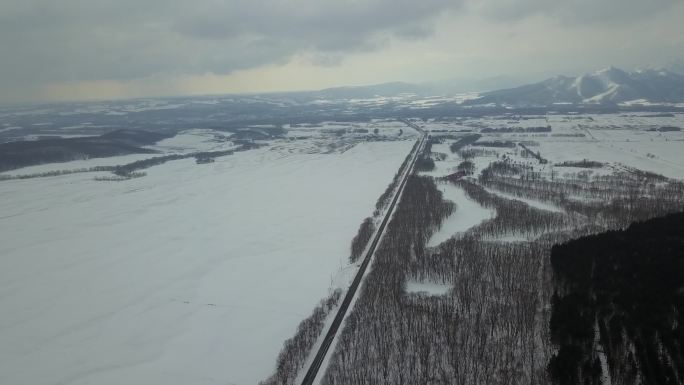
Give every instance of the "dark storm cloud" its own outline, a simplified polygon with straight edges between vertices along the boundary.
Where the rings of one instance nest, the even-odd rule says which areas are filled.
[[[49,1],[27,0],[4,0],[0,6],[0,40],[3,57],[0,85],[108,79],[123,80],[163,73],[188,74],[210,72],[224,74],[236,70],[282,61],[294,54],[308,52],[328,65],[340,61],[345,53],[379,49],[388,37],[413,39],[430,35],[429,21],[443,11],[457,7],[460,1],[446,0],[368,0],[364,1],[268,0],[201,0],[193,1],[129,0],[63,0]]]

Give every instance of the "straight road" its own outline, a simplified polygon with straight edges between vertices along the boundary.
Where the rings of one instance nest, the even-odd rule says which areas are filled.
[[[342,303],[330,327],[327,332],[323,341],[303,379],[302,385],[313,385],[313,384],[338,331],[349,309],[350,305],[363,278],[377,246],[382,235],[409,177],[413,172],[415,163],[424,146],[427,139],[427,135],[421,128],[407,120],[401,120],[402,122],[415,129],[422,134],[418,146],[416,146],[410,163],[393,198],[380,226],[373,240],[353,281],[346,293]]]

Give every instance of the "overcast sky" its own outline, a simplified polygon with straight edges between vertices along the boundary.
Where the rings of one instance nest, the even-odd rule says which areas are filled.
[[[358,85],[394,81],[425,82],[443,79],[479,79],[505,74],[524,80],[556,74],[577,74],[613,65],[627,69],[639,67],[667,67],[684,70],[684,0],[260,0],[0,0],[0,101],[105,99],[128,97],[315,89],[343,85]]]

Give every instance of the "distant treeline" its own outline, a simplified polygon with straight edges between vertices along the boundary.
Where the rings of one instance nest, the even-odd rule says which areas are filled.
[[[554,166],[559,167],[566,167],[587,168],[601,168],[606,164],[599,162],[595,161],[591,161],[584,159],[580,161],[566,161],[559,163],[555,163]]]
[[[542,157],[540,151],[534,152],[528,148],[526,144],[522,143],[518,143],[521,148],[522,146],[523,150],[523,156],[526,157],[530,156],[536,158],[539,162],[540,164],[544,164],[548,163],[548,160]]]
[[[99,166],[66,170],[56,170],[44,172],[28,174],[10,175],[0,175],[0,181],[28,179],[66,175],[79,173],[102,172],[111,172],[116,176],[110,177],[97,177],[96,180],[101,181],[118,181],[146,175],[137,171],[163,164],[169,161],[194,158],[198,164],[208,163],[213,162],[215,158],[234,154],[235,152],[244,151],[259,147],[253,143],[249,143],[230,150],[197,152],[186,154],[174,154],[159,156],[132,162],[127,164],[114,166]]]
[[[635,221],[648,219],[684,209],[684,183],[653,173],[625,167],[623,171],[607,175],[596,175],[590,178],[587,172],[570,173],[563,177],[552,180],[547,179],[544,174],[532,170],[529,166],[515,163],[507,160],[494,162],[481,172],[478,182],[484,186],[517,196],[536,199],[552,203],[571,213],[579,214],[591,223],[607,229],[619,228]]]
[[[467,135],[459,138],[449,146],[452,153],[456,153],[463,148],[468,145],[470,145],[474,143],[479,139],[481,138],[481,135],[477,134],[473,134],[471,135]]]
[[[516,143],[511,141],[482,141],[480,142],[473,143],[470,145],[478,147],[484,147],[505,148],[512,148],[516,147]]]
[[[432,143],[439,143],[439,140],[434,138],[429,138],[422,152],[418,157],[415,164],[415,169],[418,171],[430,171],[434,170],[435,166],[435,162],[432,158]]]
[[[2,174],[0,176],[0,181],[11,180],[33,179],[34,178],[49,177],[66,175],[79,173],[96,172],[110,172],[115,170],[115,166],[95,166],[97,167],[81,168],[65,170],[55,170],[43,172],[27,174],[10,175]]]
[[[199,152],[187,154],[174,154],[151,158],[133,162],[125,165],[117,166],[114,168],[113,173],[120,176],[127,176],[135,171],[149,168],[154,166],[163,164],[169,161],[192,158],[195,158],[198,164],[211,162],[214,158],[224,156],[231,155],[236,151],[241,151],[242,147],[235,150],[231,150],[207,152]]]
[[[552,131],[551,126],[541,126],[539,127],[511,127],[495,128],[487,127],[480,130],[481,133],[547,133]]]
[[[49,163],[57,163],[83,159],[109,157],[132,154],[150,154],[158,152],[141,146],[154,144],[163,139],[173,136],[165,133],[160,133],[137,130],[118,130],[103,135],[92,137],[66,138],[56,138],[31,141],[17,141],[0,144],[0,172],[24,167]]]
[[[661,126],[663,127],[649,129],[649,131],[668,132],[676,132],[681,131],[681,128],[680,127],[670,126]]]

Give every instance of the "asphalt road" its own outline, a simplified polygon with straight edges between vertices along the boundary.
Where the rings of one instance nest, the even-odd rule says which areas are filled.
[[[420,143],[413,154],[413,157],[393,198],[382,222],[374,238],[352,283],[346,293],[342,303],[330,327],[327,332],[323,341],[303,379],[302,385],[312,385],[322,365],[330,347],[345,317],[356,292],[360,284],[383,233],[407,181],[409,176],[413,173],[413,169],[416,161],[424,146],[427,139],[427,134],[419,127],[408,121],[402,120],[404,123],[422,133]]]

